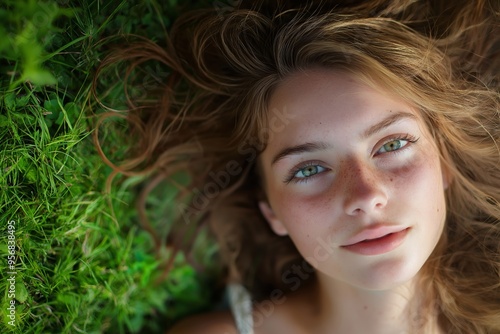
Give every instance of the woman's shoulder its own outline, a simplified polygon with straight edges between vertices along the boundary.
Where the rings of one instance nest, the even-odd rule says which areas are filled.
[[[310,310],[301,293],[295,295],[288,295],[253,303],[252,312],[253,330],[255,334],[293,333],[307,333],[307,324],[310,323]],[[239,334],[234,317],[231,311],[219,311],[200,314],[188,317],[180,321],[169,331],[165,334]]]
[[[190,316],[181,320],[169,330],[166,334],[239,334],[233,315],[230,311],[217,311]],[[253,309],[254,321],[257,320],[253,329],[255,334],[267,334],[276,333],[268,329],[273,328],[282,328],[288,326],[278,325],[283,322],[279,320],[281,318],[276,311],[271,314],[264,315],[258,310]]]
[[[238,334],[233,316],[230,311],[215,311],[217,312],[212,312],[195,315],[186,318],[180,321],[171,329],[166,334]]]

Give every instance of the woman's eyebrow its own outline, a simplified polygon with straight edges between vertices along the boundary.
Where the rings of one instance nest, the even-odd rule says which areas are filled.
[[[309,142],[307,143],[298,145],[284,148],[276,154],[272,160],[271,166],[273,165],[282,159],[290,155],[294,155],[304,153],[313,152],[330,149],[332,145],[326,142]],[[362,138],[367,138],[379,132],[393,124],[403,119],[408,118],[412,119],[417,120],[417,117],[413,114],[408,112],[400,111],[399,112],[392,114],[386,118],[379,122],[373,125],[364,132],[363,133]]]
[[[307,143],[286,148],[278,152],[273,159],[271,165],[272,165],[279,161],[287,156],[292,155],[308,152],[312,152],[329,149],[333,146],[325,142],[309,142]]]
[[[369,128],[363,133],[362,138],[367,138],[377,133],[395,123],[403,119],[408,118],[415,120],[417,120],[417,117],[413,114],[409,112],[399,111],[391,115],[379,122],[373,125]]]

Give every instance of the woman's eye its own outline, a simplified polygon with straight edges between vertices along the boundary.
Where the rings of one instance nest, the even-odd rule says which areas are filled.
[[[298,170],[294,175],[295,178],[307,178],[314,175],[322,172],[325,171],[325,168],[318,165],[310,165],[312,166],[307,166]]]
[[[288,184],[289,182],[298,183],[306,182],[312,179],[315,175],[320,174],[328,170],[328,168],[322,166],[314,162],[309,162],[308,164],[301,167],[292,169],[283,182]]]
[[[392,139],[384,144],[379,150],[377,153],[384,153],[389,152],[396,151],[407,145],[410,141],[411,140],[399,139]]]

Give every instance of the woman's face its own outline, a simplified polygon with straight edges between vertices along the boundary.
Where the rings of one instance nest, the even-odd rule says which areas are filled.
[[[448,182],[441,168],[438,151],[418,112],[408,105],[366,85],[355,79],[353,75],[331,70],[310,70],[290,76],[277,88],[270,102],[270,110],[286,110],[286,127],[271,134],[268,144],[259,161],[263,174],[268,202],[259,202],[261,210],[275,232],[280,235],[289,235],[304,258],[323,274],[359,287],[376,290],[394,287],[413,278],[431,254],[442,234],[446,212],[444,192]]]

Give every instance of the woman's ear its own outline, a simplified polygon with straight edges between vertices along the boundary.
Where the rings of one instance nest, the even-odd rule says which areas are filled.
[[[274,212],[270,206],[266,201],[259,201],[258,204],[261,212],[269,224],[271,228],[276,234],[280,236],[284,236],[288,234],[288,232],[284,225],[282,223],[276,216]]]

